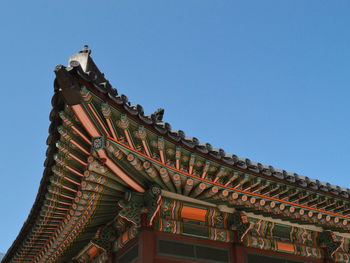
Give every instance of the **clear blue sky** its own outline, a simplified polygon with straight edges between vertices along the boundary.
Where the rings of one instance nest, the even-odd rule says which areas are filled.
[[[188,136],[195,136],[227,151],[258,162],[350,188],[350,124],[349,120],[350,76],[350,1],[268,1],[182,0],[136,1],[130,0],[98,1],[15,1],[0,2],[0,67],[1,81],[0,88],[1,136],[0,251],[5,252],[17,235],[33,204],[43,171],[49,123],[50,102],[53,92],[54,68],[55,64],[66,64],[67,58],[88,43],[92,49],[95,61],[118,91],[127,95],[132,103],[143,105],[146,112],[152,112],[159,107],[165,108],[165,119],[175,129],[183,129]]]

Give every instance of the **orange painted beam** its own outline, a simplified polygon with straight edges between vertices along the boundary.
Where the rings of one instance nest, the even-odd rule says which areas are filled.
[[[200,221],[204,222],[206,217],[207,211],[206,209],[202,209],[194,207],[184,205],[182,208],[181,213],[181,217],[184,218]]]
[[[137,191],[140,192],[145,192],[145,189],[134,180],[130,177],[116,164],[109,158],[104,149],[102,149],[97,151],[97,152],[101,158],[105,159],[105,164],[119,177],[131,187]],[[99,137],[102,136],[90,118],[85,110],[82,105],[78,104],[71,107],[74,113],[80,121],[91,137]],[[108,136],[108,138],[112,138],[110,137]],[[115,141],[115,139],[112,140]]]

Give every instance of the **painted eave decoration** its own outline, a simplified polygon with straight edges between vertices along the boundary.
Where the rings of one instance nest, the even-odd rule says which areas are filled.
[[[170,124],[163,121],[164,109],[159,109],[150,115],[145,114],[141,105],[132,105],[126,96],[118,93],[105,78],[93,61],[87,46],[83,50],[71,57],[67,67],[60,65],[55,68],[54,94],[51,101],[52,107],[44,172],[37,197],[32,209],[17,238],[5,256],[3,262],[66,262],[83,250],[93,254],[93,249],[97,247],[103,250],[109,250],[100,236],[109,229],[109,225],[102,229],[99,227],[114,220],[117,213],[133,227],[124,229],[129,237],[135,236],[141,219],[127,213],[129,204],[123,202],[126,192],[131,193],[134,199],[139,195],[148,196],[141,206],[134,205],[133,210],[146,212],[148,216],[148,224],[152,224],[156,213],[165,201],[161,200],[159,190],[191,198],[215,205],[262,216],[266,216],[304,225],[308,224],[345,234],[350,232],[350,190],[258,163],[226,153],[221,149],[214,148],[208,143],[199,142],[195,137],[189,137],[181,130],[173,130]],[[182,213],[197,219],[202,217],[205,222],[205,212],[192,213],[195,209],[183,209]],[[253,246],[255,241],[254,236],[245,241]],[[113,237],[106,234],[108,240]],[[159,228],[163,227],[159,220]]]

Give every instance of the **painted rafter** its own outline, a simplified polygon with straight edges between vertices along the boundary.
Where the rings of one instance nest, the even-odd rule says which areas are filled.
[[[177,169],[181,168],[181,171],[184,171],[183,167],[187,167],[187,172],[192,175],[194,168],[193,164],[196,157],[192,155],[188,160],[188,164],[180,167],[180,163],[182,163],[181,156],[181,150],[178,146],[176,149],[175,168]],[[284,195],[288,192],[286,187],[281,187],[278,185],[275,186],[271,186],[266,194],[267,195],[271,194],[270,198],[271,197],[277,197],[282,196],[282,200],[288,199],[288,195]],[[161,164],[162,163],[166,162],[164,151],[160,145],[164,143],[158,144],[158,147]],[[251,183],[251,189],[259,185],[260,189],[254,189],[254,192],[260,192],[264,189],[264,185]],[[207,162],[202,171],[202,176],[205,177],[209,169],[208,163]],[[144,151],[149,157],[150,151],[149,147],[143,144]],[[221,177],[216,175],[216,176],[209,177],[214,183],[218,181]],[[236,178],[230,179],[233,177],[227,177],[226,186],[232,183]],[[129,134],[130,139],[127,139],[129,145],[132,140],[131,131]],[[241,180],[238,184],[247,183]],[[158,142],[163,142],[161,141],[163,140],[158,138]],[[298,198],[294,201],[296,202],[300,199]],[[222,166],[220,169],[225,170]],[[217,174],[221,174],[218,171]],[[144,137],[147,138],[147,135]],[[292,202],[293,200],[289,200]],[[145,140],[142,141],[145,142]],[[130,144],[133,145],[133,143]],[[249,185],[248,188],[249,190]]]
[[[280,187],[280,185],[275,184],[270,186],[269,185],[267,192],[263,193],[268,197],[277,197],[282,196],[288,192],[288,186]],[[163,140],[158,138],[158,148],[160,157],[160,161],[163,165],[166,161],[164,155],[164,146]],[[195,156],[192,155],[188,162],[189,162],[186,166],[189,168],[188,173],[192,175]],[[176,150],[176,163],[175,167],[179,167],[179,161],[181,157],[179,147]],[[186,189],[187,195],[192,190],[191,185],[191,181],[188,182],[186,181],[187,188]],[[243,184],[248,182],[249,177],[245,176],[247,178],[239,181],[238,186],[242,187]],[[219,180],[221,176],[219,171],[212,181],[214,184]],[[259,183],[252,183],[248,186],[248,190],[252,188],[255,190],[257,190],[253,188],[261,184]],[[208,169],[208,164],[205,170],[204,168],[203,171],[202,176],[207,174],[205,174]],[[171,179],[172,183],[170,187],[168,184],[167,188],[171,187],[171,188],[175,186],[173,181]],[[129,145],[131,144],[132,138],[127,139]],[[260,192],[265,189],[263,187],[255,192]],[[231,182],[229,177],[227,180],[230,183],[235,180],[234,178]],[[225,169],[221,166],[220,170],[223,171]],[[162,181],[158,180],[158,182],[160,185]],[[149,149],[144,151],[149,153]],[[301,205],[304,203],[302,202],[299,204]],[[164,171],[163,174],[167,174]],[[159,178],[156,175],[155,178]],[[169,176],[164,176],[169,178]],[[298,198],[296,201],[300,200]],[[132,149],[135,147],[131,147]],[[130,138],[130,132],[129,135]],[[172,173],[175,174],[175,172]],[[236,187],[237,189],[237,184]]]
[[[277,202],[285,205],[281,207],[288,207],[292,206],[299,207],[299,210],[304,211],[304,209],[313,211],[313,215],[318,213],[325,214],[325,215],[329,214],[333,217],[334,216],[342,218],[343,222],[347,221],[349,217],[339,214],[333,213],[329,211],[323,210],[317,208],[305,206],[305,205],[287,201],[288,200],[280,200],[274,197],[271,197],[267,195],[263,195],[255,193],[251,193],[238,188],[232,188],[226,187],[219,185],[215,182],[205,179],[198,177],[198,178],[192,175],[181,170],[177,170],[176,168],[167,166],[161,162],[155,159],[150,158],[146,156],[141,153],[134,152],[133,153],[141,159],[147,160],[148,163],[153,163],[159,166],[162,166],[171,171],[175,173],[184,174],[188,178],[192,180],[201,181],[208,184],[215,185],[216,187],[225,188],[231,192],[232,190],[236,191],[257,197],[269,200],[273,200],[274,204]],[[268,186],[267,193],[271,193],[281,188],[281,190],[273,195],[275,196],[285,193],[286,188],[280,186],[275,184]],[[115,145],[120,147],[126,150],[131,151],[132,149],[123,144],[119,142],[113,141],[111,137],[109,141],[115,144]],[[186,190],[184,191],[186,195],[192,190],[191,185],[191,181],[187,182],[187,180],[185,186]],[[306,195],[300,195],[294,200],[299,200]],[[239,184],[240,186],[245,182],[241,182],[246,179],[242,178]],[[206,197],[211,195],[207,194]]]

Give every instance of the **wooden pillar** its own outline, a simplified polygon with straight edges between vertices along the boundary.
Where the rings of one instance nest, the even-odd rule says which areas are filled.
[[[143,229],[140,234],[139,243],[139,258],[137,262],[141,263],[153,263],[155,259],[156,249],[156,245],[155,232],[150,229]]]
[[[246,263],[246,259],[245,250],[244,246],[239,242],[239,239],[237,231],[235,231],[234,234],[234,241],[232,245],[232,259],[234,263]]]
[[[241,244],[237,243],[233,243],[233,247],[232,251],[233,255],[232,254],[232,259],[234,263],[246,263],[246,257],[244,248]]]
[[[334,263],[336,262],[326,257],[324,259],[324,263]]]

